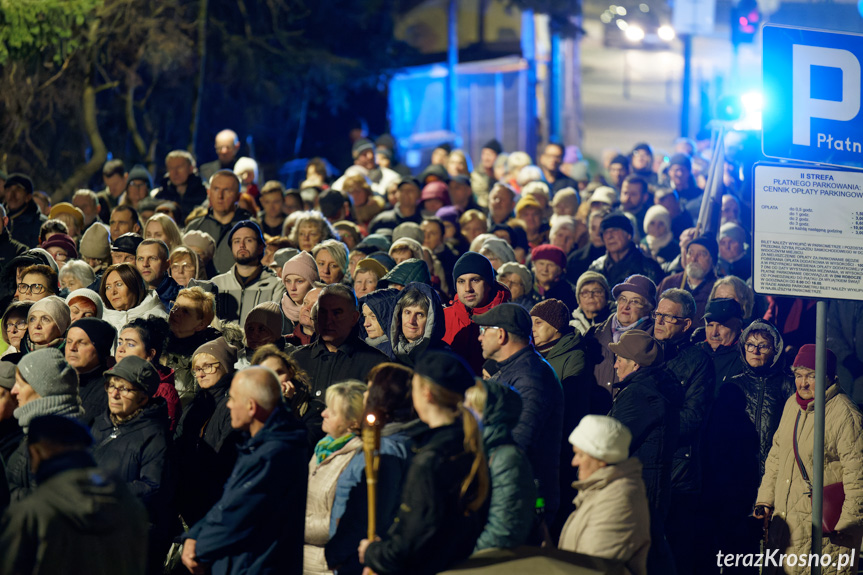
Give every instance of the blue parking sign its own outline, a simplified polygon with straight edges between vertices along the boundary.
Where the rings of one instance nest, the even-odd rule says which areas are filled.
[[[770,25],[763,28],[763,83],[764,99],[762,145],[763,153],[769,157],[863,169],[863,114],[861,110],[861,63],[863,59],[863,36],[852,34]]]

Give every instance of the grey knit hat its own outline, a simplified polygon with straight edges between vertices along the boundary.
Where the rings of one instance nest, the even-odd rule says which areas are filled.
[[[60,395],[77,395],[79,383],[77,373],[66,361],[62,352],[55,348],[46,348],[33,351],[25,355],[17,365],[23,379],[43,398]]]
[[[610,287],[605,276],[599,273],[591,271],[587,271],[578,278],[576,286],[576,295],[579,305],[581,305],[580,298],[580,293],[583,286],[588,283],[599,283],[605,291],[606,296],[606,300],[610,300],[611,291]]]
[[[414,240],[421,244],[424,240],[424,233],[418,224],[411,222],[405,222],[395,227],[392,234],[392,239],[393,243],[403,238],[409,238]]]
[[[500,278],[505,275],[512,273],[516,274],[520,277],[526,293],[528,293],[532,290],[534,281],[532,273],[527,267],[512,261],[503,264],[497,271],[497,277]]]
[[[247,316],[244,325],[244,327],[251,323],[258,323],[264,326],[272,332],[275,336],[280,336],[282,332],[282,315],[279,304],[272,302],[263,302],[252,309]]]
[[[16,365],[12,362],[4,359],[0,361],[0,388],[12,391],[11,390],[15,383],[15,373]]]
[[[192,357],[194,364],[194,358],[201,353],[206,353],[216,358],[228,374],[234,371],[234,364],[236,363],[238,352],[236,347],[228,343],[223,336],[204,344],[196,349]]]
[[[62,334],[65,334],[69,327],[71,321],[70,308],[63,299],[55,295],[50,295],[34,303],[28,313],[28,319],[35,311],[40,311],[48,314],[53,320]]]
[[[84,233],[80,241],[80,247],[79,252],[82,257],[100,259],[105,260],[109,258],[111,252],[109,228],[101,223],[93,223]]]
[[[480,251],[487,249],[499,259],[502,263],[515,262],[517,261],[515,254],[511,246],[503,239],[497,237],[493,237],[484,241],[480,249]]]

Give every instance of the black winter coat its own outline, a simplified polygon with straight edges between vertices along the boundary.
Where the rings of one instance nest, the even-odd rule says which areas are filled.
[[[711,357],[712,363],[714,370],[714,379],[715,385],[713,394],[714,398],[718,396],[723,385],[737,375],[743,372],[745,362],[741,357],[738,346],[736,342],[729,346],[721,346],[714,350],[705,340],[697,344],[701,349]]]
[[[101,418],[107,411],[107,394],[105,388],[106,379],[103,374],[107,369],[105,366],[101,365],[90,372],[83,374],[79,374],[79,392],[84,410],[83,423],[92,428],[97,420]]]
[[[631,244],[629,252],[618,262],[614,262],[607,254],[602,256],[590,264],[589,270],[603,274],[611,287],[623,282],[630,275],[637,274],[643,275],[651,279],[657,286],[664,279],[665,273],[657,262],[644,255],[635,244]]]
[[[697,493],[701,491],[701,462],[700,445],[713,396],[714,382],[714,371],[709,356],[691,342],[688,334],[684,334],[679,337],[663,342],[665,366],[682,386],[684,397],[680,412],[680,423],[678,440],[674,458],[672,473],[672,489],[679,493]]]
[[[565,277],[561,277],[558,281],[551,286],[542,296],[542,300],[557,299],[565,304],[570,314],[577,309],[578,304],[575,292],[575,284],[568,281]]]
[[[464,437],[461,420],[451,425],[425,430],[414,438],[414,455],[402,493],[402,501],[397,519],[383,541],[370,543],[365,553],[365,565],[380,575],[396,574],[429,575],[444,571],[470,556],[486,522],[487,502],[479,512],[469,512],[460,494],[462,481],[469,473],[474,457],[463,449]]]
[[[13,416],[8,419],[0,422],[0,458],[7,463],[12,454],[17,448],[24,436],[22,428],[18,425],[17,421]]]
[[[0,283],[0,299],[12,296],[15,291],[12,287],[13,281],[6,282],[5,279],[7,275],[10,262],[17,256],[27,251],[28,247],[22,243],[12,238],[9,230],[4,228],[0,236]],[[14,272],[12,278],[14,281]]]
[[[225,482],[230,475],[237,458],[237,445],[240,434],[231,427],[230,412],[227,407],[229,389],[233,374],[227,374],[214,387],[200,390],[192,401],[185,409],[177,426],[174,438],[177,448],[179,477],[177,506],[185,521],[190,525],[201,519],[219,499]]]
[[[9,226],[13,240],[14,239],[30,248],[39,246],[39,233],[41,226],[48,218],[41,213],[35,201],[30,200],[15,214],[9,213]]]
[[[683,399],[683,392],[675,377],[663,366],[639,368],[614,386],[621,390],[616,396],[609,415],[627,426],[632,434],[630,456],[638,458],[642,463],[643,477],[651,512],[658,519],[664,521],[668,511],[670,500],[672,463],[679,433],[680,419],[680,409]]]
[[[160,188],[156,191],[154,196],[157,201],[168,201],[177,203],[183,211],[184,216],[188,216],[195,208],[203,204],[207,199],[207,190],[200,176],[191,173],[187,181],[187,188],[184,194],[180,195],[176,188],[167,177],[165,177]]]

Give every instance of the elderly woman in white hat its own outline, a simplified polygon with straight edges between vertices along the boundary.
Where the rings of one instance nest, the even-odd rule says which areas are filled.
[[[650,527],[648,503],[639,460],[628,455],[632,436],[627,427],[610,416],[586,415],[568,437],[574,451],[573,466],[578,468],[578,480],[572,484],[579,492],[574,501],[576,508],[564,525],[559,542],[560,549],[623,562],[627,573],[634,575],[647,575],[647,557],[650,544]]]

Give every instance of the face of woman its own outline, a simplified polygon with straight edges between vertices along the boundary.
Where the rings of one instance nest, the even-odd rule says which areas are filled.
[[[376,338],[385,335],[373,311],[368,307],[370,306],[363,304],[362,310],[365,330],[370,338]]]
[[[306,222],[300,224],[298,230],[298,246],[301,251],[311,252],[315,245],[321,241],[322,237],[321,229],[319,224],[315,222]]]
[[[810,400],[814,398],[816,378],[815,377],[815,370],[803,367],[798,367],[793,369],[795,380],[795,384],[797,392],[801,399],[806,400]],[[825,388],[830,386],[829,381],[825,386]]]
[[[68,289],[69,293],[70,292],[87,287],[75,276],[68,273],[61,276],[60,281],[62,287]]]
[[[479,220],[474,220],[469,222],[462,227],[462,233],[470,244],[473,240],[479,235],[487,231],[485,224]]]
[[[745,357],[748,364],[754,368],[770,365],[776,352],[772,341],[762,336],[762,334],[752,334],[747,337],[745,344]]]
[[[137,302],[134,294],[124,282],[116,271],[112,271],[107,277],[105,295],[114,310],[125,311],[134,307]]]
[[[573,446],[574,456],[572,462],[572,466],[578,468],[578,479],[582,481],[586,480],[597,471],[602,468],[607,466],[606,463],[593,457]]]
[[[508,287],[510,291],[512,300],[515,300],[525,295],[525,288],[520,277],[514,273],[509,273],[502,276],[499,276],[498,281]]]
[[[119,417],[126,417],[134,413],[144,405],[147,401],[146,395],[139,389],[134,386],[129,382],[116,376],[109,377],[107,388],[108,407],[112,415]]]
[[[27,319],[23,316],[11,316],[7,318],[6,325],[6,336],[11,346],[20,349],[20,343],[27,330]]]
[[[62,335],[59,328],[52,318],[46,312],[39,311],[29,313],[28,322],[28,333],[31,341],[36,344],[46,344],[58,338]]]
[[[739,303],[740,302],[734,289],[731,285],[727,284],[720,284],[716,289],[713,299],[733,299]]]
[[[161,225],[158,221],[151,221],[146,225],[145,234],[145,239],[158,239],[166,242],[166,235]]]
[[[247,346],[254,350],[266,344],[275,342],[280,334],[275,334],[266,326],[258,322],[247,322],[244,328]]]
[[[20,284],[24,284],[28,287],[23,290],[19,287],[17,292],[19,301],[28,301],[35,302],[53,294],[48,285],[48,278],[41,274],[33,273],[29,273],[21,277]]]
[[[343,437],[355,426],[357,422],[348,420],[344,413],[344,410],[340,400],[336,400],[333,405],[328,405],[322,414],[323,420],[322,430],[333,439]]]
[[[311,282],[301,276],[294,274],[288,274],[283,281],[287,292],[292,301],[297,305],[301,305],[305,296],[312,288]]]
[[[195,266],[190,256],[186,255],[178,255],[172,261],[170,270],[171,272],[171,277],[182,287],[186,287],[191,279],[193,279],[195,274]]]
[[[199,385],[203,389],[207,389],[212,387],[226,374],[225,370],[214,356],[206,353],[200,353],[193,359],[193,373]]]
[[[532,331],[535,343],[538,346],[542,346],[559,338],[561,334],[550,324],[538,317],[533,316],[532,319]]]
[[[457,154],[451,154],[447,161],[447,170],[450,176],[468,175],[466,163],[462,157]]]
[[[126,328],[119,334],[117,342],[117,348],[115,354],[115,358],[118,363],[123,358],[129,356],[135,356],[150,361],[155,354],[155,350],[146,350],[144,343],[140,336],[139,332],[133,328]]]
[[[357,298],[361,298],[375,290],[378,282],[378,279],[374,272],[366,270],[362,270],[354,276],[354,288]]]
[[[292,398],[295,393],[295,389],[290,379],[290,372],[286,364],[277,356],[269,356],[260,365],[273,370],[278,377],[283,394],[288,398]]]
[[[316,257],[316,261],[318,272],[322,282],[329,284],[337,283],[341,282],[344,276],[344,272],[327,249],[320,249]]]
[[[668,230],[664,222],[658,219],[653,219],[648,225],[648,235],[655,237],[660,237],[666,234]]]
[[[409,341],[414,341],[423,337],[428,318],[427,312],[417,305],[407,306],[402,310],[401,314],[402,332],[405,338]]]
[[[607,306],[607,295],[602,285],[596,282],[592,282],[583,284],[579,293],[579,298],[580,306],[585,314],[596,314]]]
[[[70,304],[70,310],[71,322],[73,323],[79,319],[90,317],[95,317],[97,309],[94,303],[82,297],[76,297]]]

